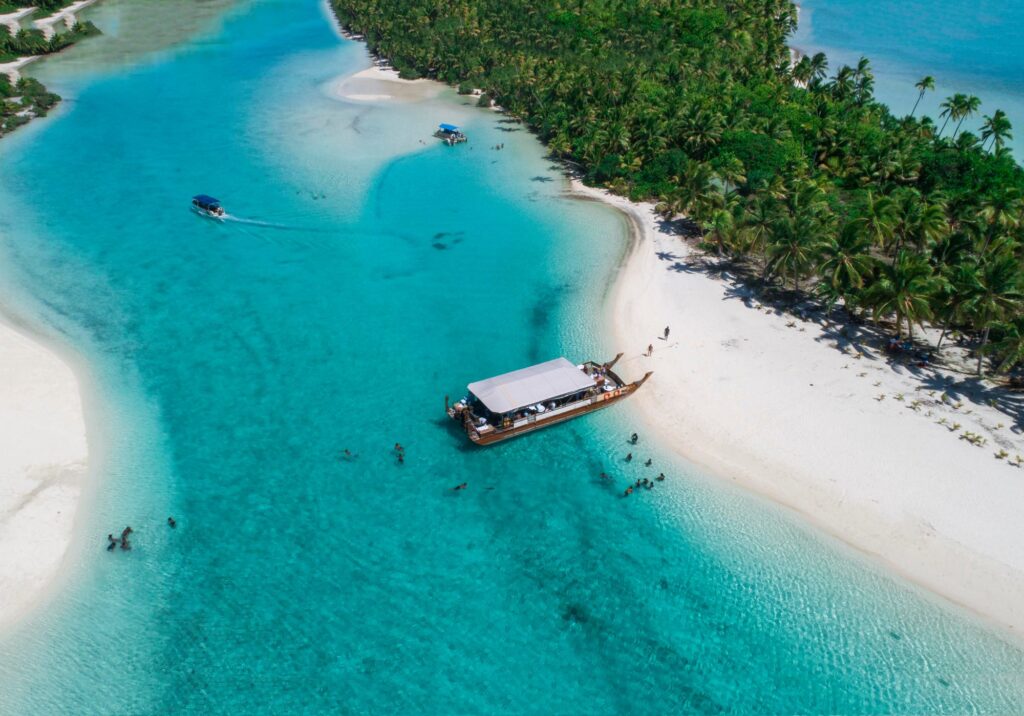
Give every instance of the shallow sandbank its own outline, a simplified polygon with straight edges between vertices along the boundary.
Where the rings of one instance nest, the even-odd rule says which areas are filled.
[[[325,85],[325,92],[333,98],[345,101],[374,103],[385,102],[419,102],[437,97],[446,88],[442,84],[429,80],[401,80],[395,70],[378,66],[374,66],[354,74],[335,79]]]

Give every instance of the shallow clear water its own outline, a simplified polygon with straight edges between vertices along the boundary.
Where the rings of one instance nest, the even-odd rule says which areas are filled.
[[[362,46],[337,40],[315,1],[245,3],[187,44],[142,62],[131,52],[120,67],[95,46],[46,67],[47,80],[72,98],[63,115],[20,132],[1,146],[0,222],[6,266],[0,297],[6,307],[57,338],[89,366],[89,401],[96,481],[67,583],[53,601],[0,641],[0,711],[23,713],[625,713],[632,712],[915,713],[1012,712],[1024,705],[1024,655],[973,620],[893,579],[779,511],[674,461],[645,441],[637,452],[671,476],[658,490],[622,500],[621,489],[647,469],[621,462],[631,425],[628,405],[493,448],[473,450],[442,416],[443,394],[457,395],[468,381],[564,353],[575,358],[611,356],[599,308],[625,246],[621,218],[601,206],[564,198],[564,184],[531,136],[451,94],[423,104],[356,105],[330,98],[329,80],[368,64]],[[217,194],[240,221],[212,222],[189,213],[187,199],[196,191]],[[428,140],[432,125],[444,119],[465,125],[472,142],[452,150]],[[131,554],[103,552],[103,535],[128,523],[138,532]],[[408,448],[407,464],[397,466],[390,449],[399,440]],[[596,479],[603,469],[617,477],[614,489]],[[359,455],[351,463],[337,460],[344,447]]]
[[[1024,20],[1024,3],[980,0],[801,0],[800,26],[791,44],[806,52],[825,51],[830,60],[830,76],[842,64],[855,64],[861,55],[870,58],[876,75],[876,97],[900,116],[910,113],[919,94],[913,85],[927,74],[935,77],[937,90],[927,93],[916,113],[927,114],[938,122],[939,104],[955,92],[974,94],[983,101],[979,116],[964,122],[963,129],[977,132],[982,117],[1002,108],[1017,129],[1015,146],[1018,157],[1024,132],[1024,46],[1019,33]]]

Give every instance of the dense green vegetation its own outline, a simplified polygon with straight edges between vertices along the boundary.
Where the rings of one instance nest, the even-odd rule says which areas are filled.
[[[33,78],[23,77],[13,86],[6,74],[0,74],[0,136],[26,123],[36,116],[44,116],[61,98],[57,95],[47,91],[43,85]]]
[[[22,56],[47,54],[57,52],[85,37],[98,34],[98,30],[93,23],[87,21],[83,23],[76,23],[74,27],[69,30],[55,33],[51,38],[47,39],[39,29],[23,29],[12,35],[8,26],[0,25],[0,62],[7,62]]]
[[[12,2],[9,0],[0,0],[0,14],[15,12],[21,8],[30,7],[36,8],[36,12],[33,16],[37,18],[43,17],[56,11],[73,4],[76,0],[33,0],[29,2],[26,0],[21,0],[17,2]]]
[[[895,333],[913,338],[914,327],[927,323],[963,333],[974,345],[979,373],[990,355],[1001,370],[1024,358],[1023,174],[1008,152],[1011,126],[1000,110],[985,116],[980,136],[964,130],[964,122],[979,114],[979,99],[960,94],[946,100],[941,117],[895,117],[873,98],[870,62],[830,69],[825,55],[805,57],[792,66],[786,42],[795,26],[795,8],[789,0],[541,0],[332,0],[341,23],[408,77],[429,76],[466,88],[474,87],[531,125],[554,155],[579,167],[587,181],[635,198],[657,200],[666,218],[688,215],[702,231],[707,248],[753,266],[765,280],[807,292],[858,315],[891,322]],[[934,80],[926,78],[907,91],[919,99],[934,88]]]
[[[39,82],[31,78],[21,78],[14,86],[6,74],[0,74],[0,137],[36,117],[43,116],[60,101],[60,97],[49,91]],[[12,36],[8,27],[0,25],[0,62],[8,62],[22,56],[46,54],[60,51],[82,38],[99,33],[98,29],[90,22],[76,24],[71,30],[57,33],[47,40],[39,29],[22,30]]]

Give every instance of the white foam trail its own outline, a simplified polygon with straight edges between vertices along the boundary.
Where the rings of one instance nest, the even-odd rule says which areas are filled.
[[[226,221],[232,221],[237,223],[268,228],[286,230],[295,230],[300,231],[309,230],[302,227],[250,219],[239,217],[225,213],[220,219]]]

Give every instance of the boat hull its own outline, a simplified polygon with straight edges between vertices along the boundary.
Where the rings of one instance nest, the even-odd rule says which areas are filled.
[[[606,408],[626,398],[636,390],[633,386],[627,386],[619,390],[619,394],[610,396],[597,402],[586,404],[574,409],[547,419],[539,417],[533,422],[503,430],[496,430],[486,433],[479,433],[471,426],[466,426],[467,435],[472,442],[479,445],[489,445],[514,438]]]
[[[481,429],[474,425],[467,412],[457,413],[451,407],[447,410],[449,417],[460,422],[467,436],[473,443],[480,445],[489,445],[507,440],[576,418],[608,407],[630,396],[643,385],[652,373],[648,373],[640,380],[626,385],[615,374],[608,370],[607,374],[620,386],[614,390],[596,395],[567,410],[549,416],[535,415],[520,424],[502,428]]]

